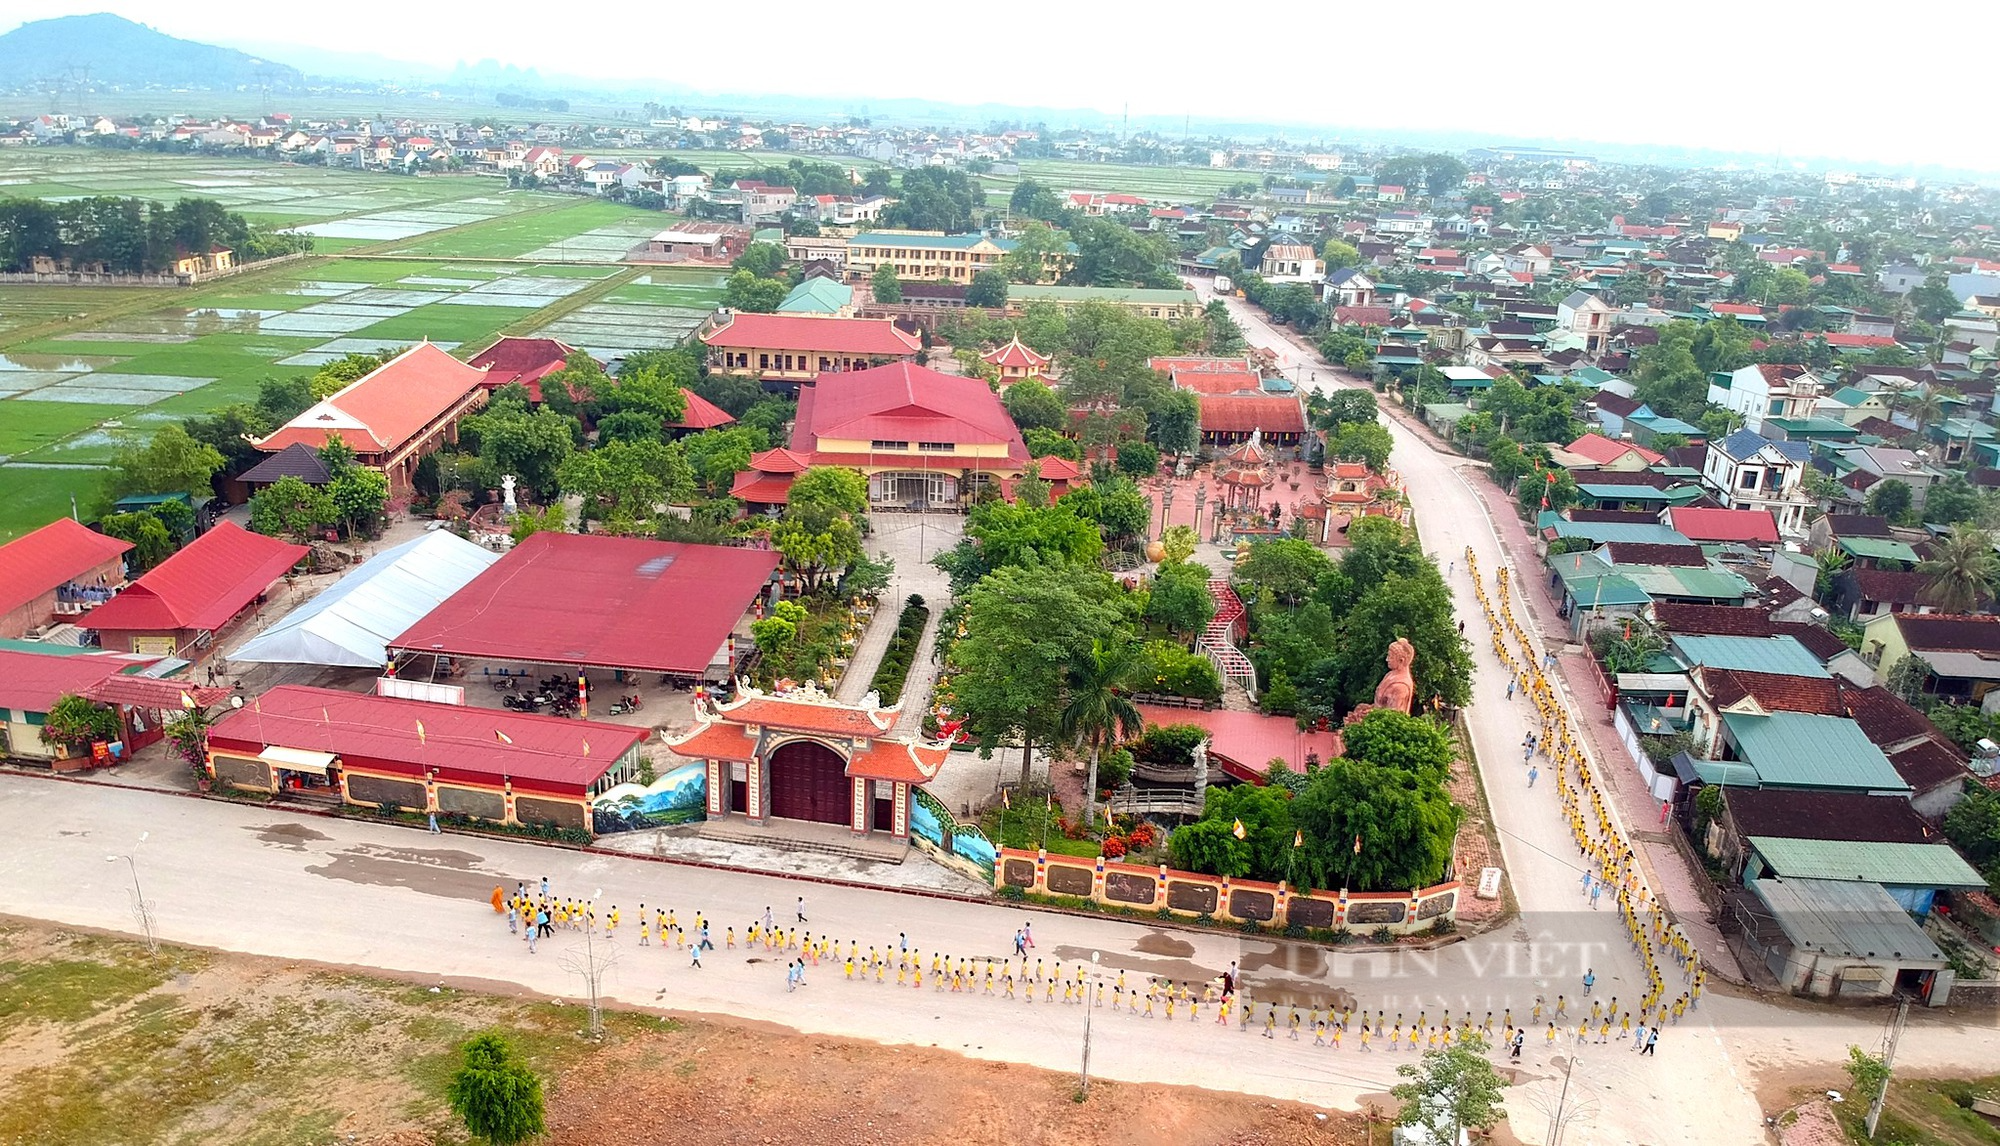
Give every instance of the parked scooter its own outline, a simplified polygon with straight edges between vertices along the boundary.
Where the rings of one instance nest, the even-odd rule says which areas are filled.
[[[491,686],[494,690],[504,692],[516,690],[516,678],[512,676],[501,676],[491,681]]]
[[[637,711],[642,707],[641,697],[637,694],[622,695],[609,706],[609,714],[614,716]]]

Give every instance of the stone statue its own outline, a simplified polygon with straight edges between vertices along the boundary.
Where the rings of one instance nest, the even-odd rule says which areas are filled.
[[[1385,658],[1391,669],[1383,678],[1375,694],[1373,707],[1392,709],[1408,715],[1412,711],[1415,685],[1411,667],[1415,656],[1413,647],[1407,639],[1398,637],[1388,648]]]
[[[516,494],[516,479],[514,475],[509,474],[502,477],[503,506],[503,514],[510,519],[518,513],[518,504]]]

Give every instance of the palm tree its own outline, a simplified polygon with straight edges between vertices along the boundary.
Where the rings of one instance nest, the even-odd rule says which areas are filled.
[[[1930,558],[1919,563],[1917,569],[1928,577],[1924,595],[1936,606],[1949,613],[1969,613],[1981,602],[1992,597],[1996,584],[2000,584],[2000,556],[1994,552],[1992,535],[1977,529],[1961,529],[1935,546]]]
[[[1934,426],[1942,421],[1945,408],[1944,397],[1940,391],[1928,387],[1921,395],[1908,402],[1907,409],[1914,423],[1914,428],[1920,435],[1929,427]]]
[[[1144,720],[1129,696],[1128,686],[1136,666],[1135,645],[1122,641],[1108,643],[1100,638],[1070,665],[1067,702],[1060,715],[1060,733],[1074,744],[1088,750],[1088,767],[1084,795],[1084,825],[1093,824],[1099,762],[1103,751],[1125,738],[1142,733]]]

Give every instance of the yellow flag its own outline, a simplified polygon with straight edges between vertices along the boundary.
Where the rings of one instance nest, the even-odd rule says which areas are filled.
[[[190,692],[183,690],[180,694],[180,699],[181,703],[185,709],[192,710],[197,707],[195,699]]]
[[[496,729],[495,734],[498,741],[505,744],[512,744],[513,742],[510,737],[501,730]]]
[[[1303,846],[1303,839],[1302,830],[1295,830],[1295,837],[1293,846],[1296,848]]]
[[[1241,840],[1246,838],[1247,832],[1245,827],[1239,818],[1233,822],[1232,833],[1237,839]]]
[[[582,740],[582,755],[586,757],[590,755],[591,751],[589,743],[587,739]]]
[[[420,719],[416,721],[416,732],[421,746],[427,744],[426,731],[422,721]]]

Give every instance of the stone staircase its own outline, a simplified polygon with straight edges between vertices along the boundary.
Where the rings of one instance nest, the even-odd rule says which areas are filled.
[[[1198,642],[1198,648],[1211,659],[1224,681],[1240,685],[1254,701],[1256,689],[1256,672],[1248,659],[1234,644],[1234,627],[1246,614],[1246,608],[1226,578],[1213,578],[1208,581],[1208,587],[1217,604],[1217,609]]]
[[[753,825],[733,816],[728,819],[703,821],[693,833],[706,839],[785,852],[805,852],[880,863],[901,864],[912,850],[909,844],[880,833],[856,838],[843,826],[814,824],[801,821],[777,820],[762,826]]]

